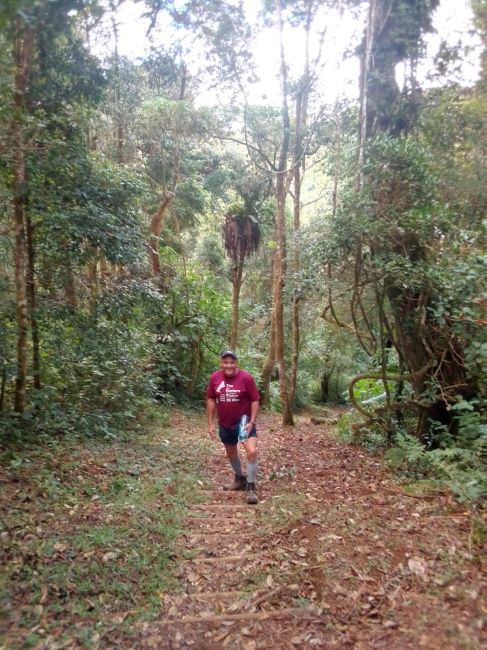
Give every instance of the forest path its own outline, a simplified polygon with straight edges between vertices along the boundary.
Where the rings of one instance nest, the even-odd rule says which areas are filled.
[[[180,648],[254,650],[269,648],[379,648],[474,649],[485,647],[485,621],[485,577],[482,573],[482,555],[473,553],[470,513],[446,496],[414,497],[404,494],[381,467],[380,459],[361,449],[338,442],[332,432],[338,416],[332,413],[322,424],[313,424],[309,416],[297,417],[295,427],[282,428],[278,416],[261,415],[258,422],[259,456],[258,506],[247,506],[243,492],[223,492],[220,486],[233,477],[220,445],[209,442],[213,452],[204,470],[207,480],[197,486],[202,501],[192,507],[185,534],[180,538],[179,551],[187,557],[179,569],[180,589],[164,595],[160,619],[143,627],[136,648]],[[184,415],[175,412],[170,426],[199,437],[206,427],[187,426]]]

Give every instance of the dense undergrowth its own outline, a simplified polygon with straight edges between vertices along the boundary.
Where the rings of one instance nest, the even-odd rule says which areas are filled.
[[[382,455],[386,464],[398,477],[401,482],[421,491],[444,491],[451,492],[459,502],[481,502],[487,497],[487,425],[481,413],[470,410],[470,405],[460,403],[457,411],[458,433],[454,439],[445,427],[435,427],[434,434],[429,441],[421,441],[407,429],[407,421],[396,425],[393,431],[386,432],[378,426],[364,426],[358,414],[354,412],[343,415],[339,421],[337,429],[339,438],[353,444],[359,444],[372,453],[378,453]],[[414,425],[415,419],[410,422]]]

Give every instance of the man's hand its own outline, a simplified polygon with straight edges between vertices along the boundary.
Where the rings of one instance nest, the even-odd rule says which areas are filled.
[[[207,398],[207,412],[208,432],[211,438],[214,440],[216,439],[215,427],[214,423],[216,408],[216,401],[212,398]]]
[[[245,427],[245,431],[246,431],[249,436],[254,426],[254,422],[253,424],[250,420],[246,425]],[[239,442],[245,447],[246,441],[247,443],[248,438]]]

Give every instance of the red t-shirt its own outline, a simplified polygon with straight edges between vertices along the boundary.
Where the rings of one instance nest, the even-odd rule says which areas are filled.
[[[207,398],[216,399],[218,420],[220,424],[227,428],[231,428],[237,425],[243,415],[251,416],[251,402],[260,401],[260,396],[256,386],[255,381],[251,375],[244,370],[238,369],[236,375],[230,378],[226,377],[221,369],[211,374],[207,389]]]

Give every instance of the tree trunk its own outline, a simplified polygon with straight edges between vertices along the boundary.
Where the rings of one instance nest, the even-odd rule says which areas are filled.
[[[3,412],[5,394],[5,390],[7,378],[7,370],[5,362],[2,366],[1,376],[0,383],[0,413]]]
[[[29,302],[30,321],[32,342],[32,351],[33,373],[34,387],[39,390],[41,386],[40,340],[39,337],[39,331],[36,312],[36,292],[35,277],[33,231],[31,220],[26,212],[25,218],[27,245],[28,260],[27,269],[27,291]]]
[[[366,35],[362,49],[359,172],[359,187],[367,180],[362,174],[367,139],[379,134],[395,137],[405,132],[412,122],[401,106],[403,100],[395,76],[396,65],[404,58],[404,49],[395,47],[398,42],[403,42],[411,48],[418,45],[422,32],[429,28],[431,12],[438,6],[438,0],[432,0],[428,3],[412,2],[410,14],[406,16],[399,3],[390,3],[383,0],[370,0],[369,16]],[[394,317],[395,333],[395,343],[401,362],[412,375],[411,381],[417,402],[421,408],[416,431],[419,437],[424,437],[432,419],[450,425],[452,412],[448,410],[448,391],[455,388],[457,394],[467,391],[462,355],[453,349],[454,341],[451,332],[442,332],[438,326],[431,322],[428,315],[428,296],[420,294],[416,287],[399,285],[387,275],[384,280],[385,291]],[[384,246],[396,251],[413,264],[426,262],[427,252],[411,233],[406,233],[403,241],[385,242]],[[430,384],[438,386],[442,396],[431,404],[420,405],[426,401],[424,395]],[[383,332],[381,338],[382,364],[385,375],[384,336]],[[375,197],[379,205],[382,197]],[[372,258],[376,253],[372,250]]]
[[[289,395],[284,348],[284,308],[283,293],[286,271],[286,243],[285,220],[285,204],[287,191],[286,182],[286,171],[288,159],[290,136],[290,121],[287,100],[287,69],[284,54],[282,8],[280,0],[276,0],[276,8],[280,32],[280,68],[282,103],[281,109],[282,129],[282,138],[278,169],[275,186],[275,193],[277,205],[276,216],[276,241],[275,268],[273,294],[275,315],[275,326],[276,330],[275,343],[276,359],[279,370],[279,383],[283,425],[294,425]]]
[[[88,266],[88,276],[89,298],[89,306],[91,313],[95,310],[98,300],[98,264],[96,260],[92,260]],[[73,303],[71,306],[75,309],[77,308],[77,304]],[[74,292],[73,297],[76,301],[76,295]],[[72,270],[70,265],[70,271],[72,277]],[[72,284],[70,282],[68,286]],[[73,290],[74,288],[74,282],[73,284]]]
[[[201,349],[201,336],[198,336],[196,341],[193,342],[192,349],[191,377],[186,391],[187,395],[191,397],[194,393],[196,386],[199,374],[199,372],[203,356]]]
[[[64,298],[66,306],[74,311],[78,309],[78,297],[77,297],[75,280],[70,257],[68,251],[66,251],[64,267],[64,272],[65,272],[63,280]],[[90,293],[91,291],[91,264],[88,270],[90,283]]]
[[[290,386],[289,397],[291,408],[295,408],[295,404],[299,356],[300,334],[300,291],[296,288],[300,267],[300,236],[301,184],[301,169],[304,165],[304,153],[302,145],[303,137],[303,129],[306,122],[306,115],[307,99],[309,91],[308,73],[309,73],[307,64],[303,88],[297,95],[296,100],[295,131],[295,138],[293,168],[293,185],[294,189],[293,204],[293,225],[294,241],[292,265],[294,286],[291,313],[291,341]]]
[[[452,349],[454,343],[447,333],[442,334],[434,324],[428,322],[428,317],[424,318],[418,312],[418,297],[411,289],[389,288],[387,293],[394,317],[396,336],[396,344],[400,355],[409,371],[416,374],[411,381],[417,401],[424,400],[424,393],[430,385],[437,384],[441,392],[437,400],[421,408],[415,434],[422,439],[426,436],[432,421],[436,421],[449,427],[451,434],[455,433],[454,412],[449,407],[449,403],[457,395],[462,395],[467,399],[473,396],[474,392],[467,379],[461,350]],[[432,332],[435,337],[434,341],[427,340]],[[438,345],[438,350],[435,354],[434,347]]]
[[[151,218],[150,229],[149,253],[152,271],[152,273],[155,279],[160,280],[161,272],[161,267],[159,251],[160,241],[160,236],[164,224],[167,211],[174,197],[174,193],[166,191],[158,208]]]
[[[300,292],[294,287],[291,312],[291,348],[290,371],[290,385],[289,398],[292,409],[295,407],[295,402],[298,366],[300,337]],[[296,165],[294,171],[294,230],[293,269],[294,283],[300,270],[299,238],[300,216],[300,166]]]
[[[376,5],[376,0],[370,0],[364,47],[364,55],[361,59],[360,82],[360,105],[359,128],[359,148],[358,165],[357,190],[361,190],[363,183],[363,167],[365,159],[366,137],[367,139],[368,109],[367,111],[368,101],[369,75],[374,41],[377,8]]]
[[[152,272],[154,278],[161,292],[163,288],[162,284],[160,256],[159,252],[160,246],[160,235],[163,229],[167,212],[175,196],[180,174],[180,153],[178,148],[175,154],[172,177],[164,189],[162,199],[158,208],[151,218],[150,227],[149,253]],[[179,101],[184,102],[187,80],[186,69],[184,68],[180,86]],[[173,188],[173,192],[167,189],[168,186]]]
[[[341,157],[342,155],[341,136],[342,138],[338,99],[335,104],[334,115],[334,140],[335,162],[333,172],[332,208],[331,215],[333,219],[336,217],[338,200],[338,194],[339,182],[341,174]]]
[[[15,74],[14,84],[12,129],[14,154],[14,179],[13,184],[14,196],[13,203],[15,238],[15,275],[17,318],[17,369],[15,399],[15,410],[20,413],[24,412],[26,405],[27,367],[27,351],[28,311],[26,285],[26,222],[25,217],[26,203],[25,199],[26,165],[23,135],[23,121],[25,106],[25,96],[31,64],[33,41],[33,33],[31,28],[23,22],[22,18],[18,17],[15,21],[14,56]]]
[[[230,336],[230,349],[235,350],[237,346],[239,319],[239,303],[244,263],[244,258],[241,256],[236,262],[232,271],[232,312]]]
[[[275,343],[276,336],[275,313],[274,307],[271,308],[271,317],[269,341],[268,353],[262,369],[262,378],[261,405],[264,407],[269,407],[270,403],[270,384],[271,378],[275,365],[276,356]],[[274,261],[273,270],[273,279],[272,288],[274,285],[275,263]]]
[[[321,388],[321,401],[326,404],[329,400],[330,384],[331,374],[325,371],[322,375],[320,384]]]
[[[109,278],[111,274],[110,268],[108,263],[105,257],[101,257],[100,262],[100,285],[104,291],[107,287]]]
[[[15,410],[21,413],[25,410],[26,404],[27,360],[27,347],[28,313],[26,289],[25,235],[24,225],[24,208],[22,196],[14,198],[14,209],[16,229],[15,260],[16,297],[17,313],[17,369],[15,403]],[[16,185],[24,183],[21,179],[25,171],[20,156],[16,156]]]

